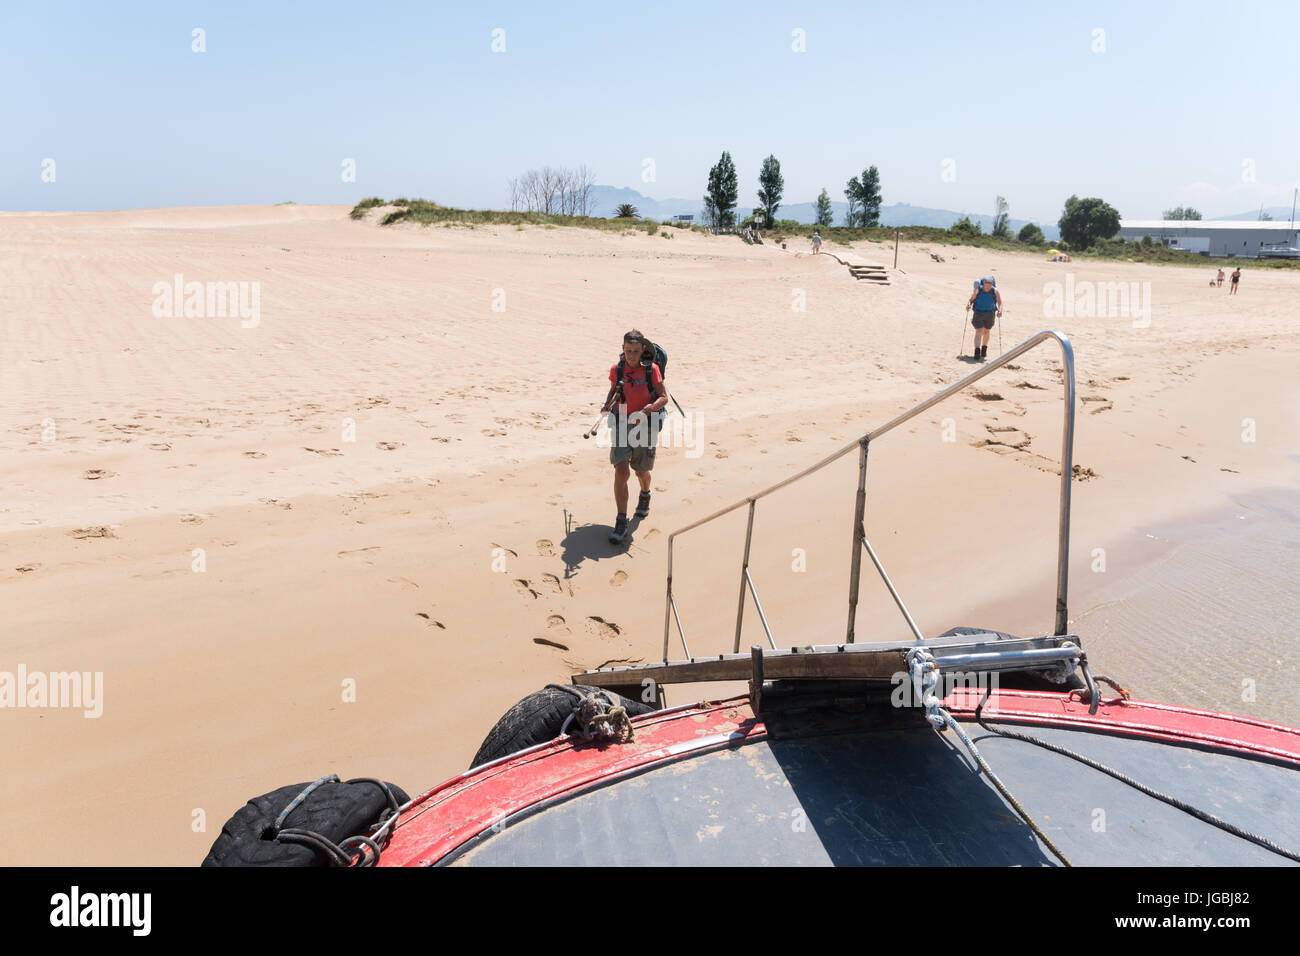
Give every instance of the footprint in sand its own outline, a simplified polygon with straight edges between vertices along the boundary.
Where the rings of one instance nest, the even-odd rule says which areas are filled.
[[[491,543],[493,549],[498,549],[513,558],[517,558],[518,554],[513,550],[500,545],[494,542]]]
[[[32,563],[24,565],[18,566],[14,569],[19,573],[27,573],[35,571],[42,566],[38,563]]]
[[[340,456],[343,454],[337,448],[329,449],[318,449],[304,446],[304,450],[324,456]]]
[[[151,450],[160,451],[170,451],[171,447],[170,443],[153,443],[148,446]]]
[[[972,396],[979,400],[987,402],[992,401],[1001,401],[1005,399],[1000,394],[993,392],[975,392]]]
[[[550,557],[555,555],[553,543],[548,539],[539,539],[536,543],[539,556]]]
[[[729,454],[726,450],[720,449],[715,452],[715,458],[724,459],[729,458]]]
[[[547,628],[559,628],[565,626],[565,619],[562,615],[556,614],[550,614],[547,619]],[[565,632],[567,633],[569,629],[565,628]]]
[[[83,475],[84,480],[99,480],[101,479],[115,477],[118,473],[103,469],[88,469]]]
[[[622,586],[628,580],[628,574],[622,570],[617,570],[611,578],[610,581],[611,586],[618,587]]]
[[[266,457],[266,453],[261,451],[246,451],[242,453],[244,457],[247,457],[253,459],[261,459]]]
[[[554,648],[565,651],[569,650],[568,645],[543,637],[533,637],[533,643]]]
[[[594,636],[606,639],[617,638],[621,633],[621,627],[598,616],[588,616],[586,623],[587,631]]]
[[[392,583],[397,585],[406,590],[419,589],[420,586],[415,582],[403,577],[387,578],[388,583]]]
[[[480,433],[488,437],[503,437],[507,435],[507,431],[504,429],[482,429]]]
[[[376,449],[391,451],[404,446],[404,443],[400,442],[376,442]]]
[[[543,581],[553,589],[555,593],[561,594],[565,593],[565,586],[556,575],[549,573],[544,573],[542,576]],[[572,596],[571,588],[568,593]]]
[[[338,551],[336,556],[340,558],[360,555],[376,551],[381,550],[381,546],[369,546],[360,549],[344,550]]]
[[[515,579],[514,584],[518,593],[522,596],[531,596],[532,599],[536,599],[541,596],[539,592],[533,589],[529,581],[525,579]]]
[[[417,612],[416,616],[425,620],[432,626],[445,630],[446,628],[442,622],[432,619],[428,613],[422,612]]]
[[[90,527],[74,529],[68,532],[69,535],[79,539],[94,538],[115,538],[116,536],[112,529],[106,526],[94,526]]]

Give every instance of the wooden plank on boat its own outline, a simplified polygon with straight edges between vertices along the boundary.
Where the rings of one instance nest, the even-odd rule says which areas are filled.
[[[859,645],[829,645],[764,651],[763,660],[766,680],[799,679],[851,679],[889,681],[905,669],[905,656],[911,644]],[[628,687],[647,679],[663,684],[750,679],[753,668],[750,653],[740,653],[706,658],[615,667],[573,674],[574,683],[604,687]],[[942,638],[927,642],[926,646],[940,660],[946,655],[977,651],[1011,651],[1059,646],[1063,639],[1054,636],[1005,640],[982,634]]]

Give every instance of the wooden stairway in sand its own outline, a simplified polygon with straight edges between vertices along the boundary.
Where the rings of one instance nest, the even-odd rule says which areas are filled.
[[[834,253],[824,252],[823,254],[828,255],[849,270],[850,275],[856,280],[867,281],[877,285],[890,285],[885,265],[853,263],[841,258]]]

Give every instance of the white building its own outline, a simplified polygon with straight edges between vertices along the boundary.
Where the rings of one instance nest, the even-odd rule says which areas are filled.
[[[1137,220],[1122,220],[1117,237],[1129,241],[1140,240],[1148,234],[1153,241],[1175,249],[1216,257],[1232,256],[1256,258],[1263,254],[1297,256],[1295,250],[1300,247],[1300,230],[1295,223],[1283,221]]]

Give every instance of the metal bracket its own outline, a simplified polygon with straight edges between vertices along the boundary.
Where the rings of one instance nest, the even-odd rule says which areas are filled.
[[[762,691],[764,680],[763,649],[755,644],[751,649],[752,676],[750,682],[750,698],[751,708],[755,716],[760,715],[761,707]]]

